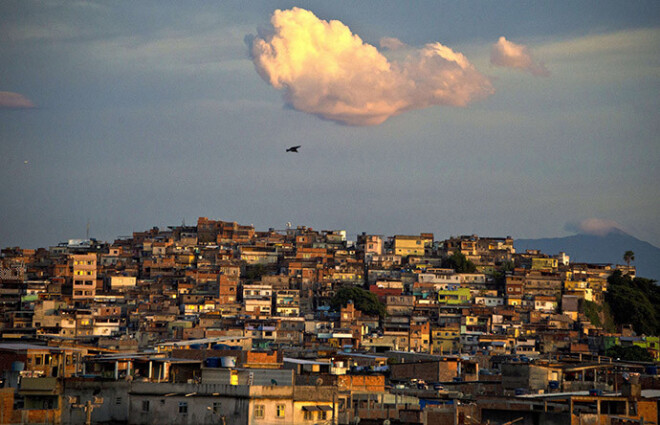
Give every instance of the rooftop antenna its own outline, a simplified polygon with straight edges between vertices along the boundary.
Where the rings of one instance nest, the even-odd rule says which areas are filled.
[[[90,223],[90,222],[89,218],[87,221],[86,230],[86,240],[89,240]]]

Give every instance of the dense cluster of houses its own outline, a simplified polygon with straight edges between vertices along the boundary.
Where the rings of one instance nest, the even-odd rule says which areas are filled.
[[[5,248],[0,257],[0,371],[0,423],[245,424],[293,424],[658,423],[659,378],[656,363],[631,362],[604,356],[611,346],[638,346],[660,361],[658,336],[638,335],[624,325],[615,333],[604,331],[595,315],[607,291],[607,278],[616,270],[634,276],[634,266],[573,263],[566,254],[547,255],[538,251],[515,252],[512,238],[482,238],[472,234],[436,241],[433,234],[384,236],[361,234],[349,242],[344,231],[318,231],[305,227],[263,231],[232,222],[199,218],[196,226],[173,226],[165,230],[156,228],[108,243],[92,240],[72,240],[47,249]],[[359,299],[337,304],[335,295],[342,287],[361,287],[370,302],[382,304],[382,315],[361,311]]]

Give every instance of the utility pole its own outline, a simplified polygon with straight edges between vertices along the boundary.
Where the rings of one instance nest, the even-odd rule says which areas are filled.
[[[338,383],[336,380],[334,384],[332,387],[332,425],[336,425],[337,424],[336,419],[336,401],[335,403],[337,392],[338,387]]]

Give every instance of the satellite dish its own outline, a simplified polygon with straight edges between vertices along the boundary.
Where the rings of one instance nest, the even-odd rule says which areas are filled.
[[[354,421],[354,422],[356,425],[360,423],[361,420],[359,416],[355,416]]]
[[[391,423],[392,422],[388,419],[387,419],[383,421],[383,425],[390,425]]]
[[[271,384],[275,386],[279,385],[278,384],[276,380],[275,379],[271,379]]]
[[[316,381],[316,386],[319,386],[323,384],[323,379],[319,377]]]

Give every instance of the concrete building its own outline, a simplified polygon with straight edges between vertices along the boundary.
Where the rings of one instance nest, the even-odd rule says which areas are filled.
[[[179,425],[218,424],[257,425],[278,424],[287,425],[328,421],[337,416],[337,393],[334,387],[320,386],[295,386],[269,382],[269,385],[193,384],[176,384],[134,383],[131,388],[128,424],[136,425],[148,424]],[[254,377],[254,372],[249,372],[246,379]]]
[[[395,255],[399,255],[404,258],[410,256],[424,256],[426,251],[431,249],[433,244],[433,237],[429,237],[424,235],[416,236],[396,235],[393,242],[394,252]]]
[[[70,255],[69,261],[72,268],[73,275],[72,280],[72,296],[74,300],[92,300],[96,293],[97,265],[97,259],[96,254],[91,253],[89,254]]]

